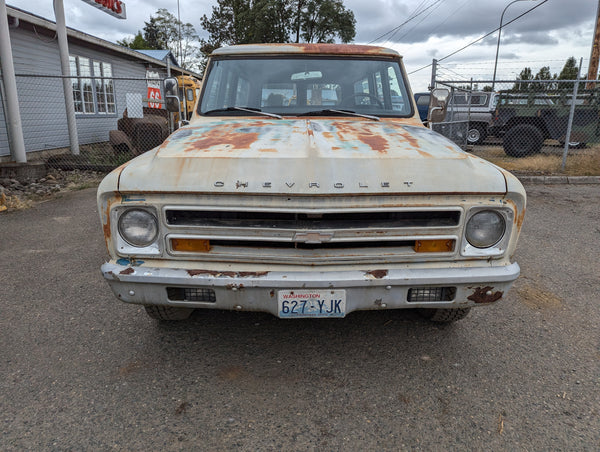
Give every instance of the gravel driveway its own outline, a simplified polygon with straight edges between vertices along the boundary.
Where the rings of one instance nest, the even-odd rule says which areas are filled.
[[[28,210],[0,214],[0,420],[0,450],[402,450],[600,450],[600,251],[600,193],[597,186],[531,186],[525,224],[517,256],[523,274],[505,301],[495,306],[474,309],[468,318],[448,327],[434,326],[408,311],[354,313],[341,320],[282,320],[260,313],[196,312],[189,322],[163,326],[147,318],[142,309],[116,301],[98,270],[106,255],[92,189],[71,193]]]

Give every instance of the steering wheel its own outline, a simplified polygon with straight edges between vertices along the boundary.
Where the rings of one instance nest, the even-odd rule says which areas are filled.
[[[370,99],[374,100],[379,108],[383,109],[384,107],[383,103],[381,102],[377,96],[367,93],[354,93],[354,94],[350,96],[343,99],[340,105],[347,106],[350,104],[350,100],[352,100],[358,97],[367,97]],[[371,103],[370,105],[375,105]]]

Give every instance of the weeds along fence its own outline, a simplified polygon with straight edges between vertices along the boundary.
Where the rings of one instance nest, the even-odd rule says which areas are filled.
[[[16,74],[20,114],[28,161],[44,159],[50,168],[108,171],[163,142],[173,129],[173,125],[179,118],[167,112],[164,105],[164,84],[162,79],[104,77],[68,77],[73,95],[73,103],[79,152],[72,152],[69,134],[63,83],[64,77],[26,74]],[[10,139],[7,125],[5,93],[0,92],[2,99],[0,106],[0,159],[10,159]]]
[[[446,115],[442,123],[432,124],[432,128],[451,139],[465,149],[494,146],[501,147],[508,156],[518,158],[540,153],[558,153],[563,155],[563,169],[569,153],[586,148],[594,148],[600,141],[600,83],[595,80],[576,80],[560,81],[556,80],[482,81],[438,81],[435,87],[448,89],[450,93]]]

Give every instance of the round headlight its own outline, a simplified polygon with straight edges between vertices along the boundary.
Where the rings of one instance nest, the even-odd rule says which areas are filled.
[[[490,210],[486,210],[474,214],[469,220],[466,226],[466,239],[471,245],[477,248],[487,248],[493,246],[501,240],[505,232],[506,225],[503,216],[496,212]]]
[[[158,234],[158,222],[156,217],[148,211],[140,209],[131,209],[120,216],[118,223],[119,234],[131,245],[138,247],[144,247],[149,245],[155,241]]]

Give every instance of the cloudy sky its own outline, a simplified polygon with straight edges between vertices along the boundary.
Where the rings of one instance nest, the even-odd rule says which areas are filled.
[[[431,75],[431,68],[419,69],[430,64],[433,58],[441,59],[499,27],[502,12],[512,0],[344,0],[345,5],[354,12],[356,20],[356,43],[373,43],[396,49],[402,54],[414,91],[426,90]],[[542,66],[550,66],[552,73],[559,73],[568,57],[583,58],[583,71],[587,73],[598,2],[593,0],[520,0],[508,7],[504,16],[505,24],[536,5],[540,6],[511,24],[503,27],[497,79],[513,79],[527,65],[535,74]],[[112,41],[133,36],[158,8],[166,8],[177,16],[177,0],[126,0],[127,20],[119,20],[79,0],[64,0],[67,26]],[[442,61],[439,75],[445,80],[488,80],[492,79],[498,32]],[[201,37],[206,35],[199,25],[202,14],[209,15],[217,0],[180,0],[181,21],[193,24]],[[6,4],[17,7],[54,21],[52,0],[8,0]],[[396,32],[380,37],[396,28]]]

